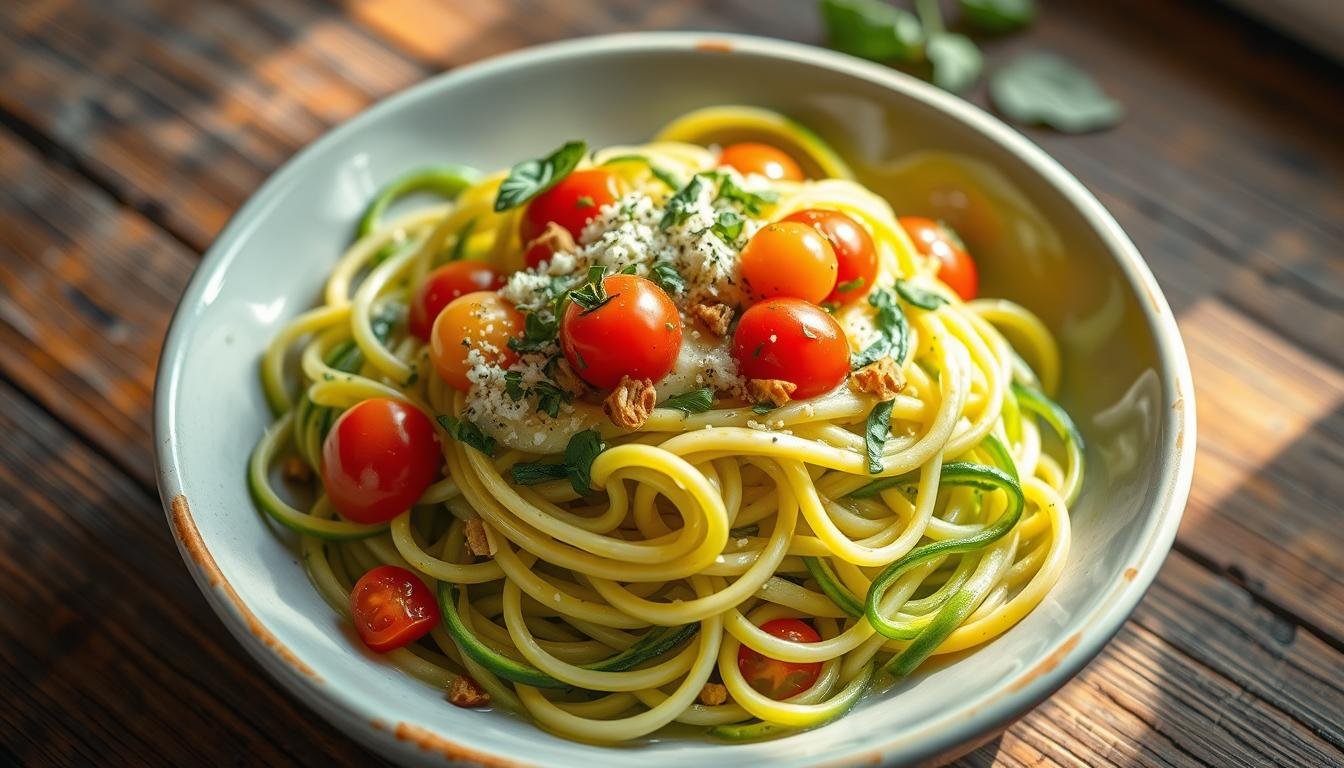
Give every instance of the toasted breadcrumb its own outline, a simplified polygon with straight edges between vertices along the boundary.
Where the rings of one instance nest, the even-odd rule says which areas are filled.
[[[468,550],[475,556],[493,556],[494,552],[491,548],[483,520],[476,516],[465,521],[465,537]]]
[[[797,389],[797,385],[791,382],[775,379],[753,379],[748,381],[748,393],[755,402],[768,401],[776,407],[782,406],[790,401],[792,393]]]
[[[604,411],[615,425],[627,430],[637,430],[645,424],[656,404],[657,394],[651,379],[636,380],[624,375],[620,383],[605,400],[603,405]]]
[[[731,307],[722,303],[710,303],[697,302],[689,306],[688,311],[691,316],[700,321],[716,336],[721,337],[726,336],[733,317],[733,311]]]
[[[448,700],[455,706],[466,708],[475,708],[487,706],[491,703],[491,697],[474,679],[468,676],[463,675],[452,678]]]
[[[726,703],[728,699],[728,695],[726,687],[722,684],[716,683],[706,683],[699,695],[699,701],[703,704],[709,706],[717,706]]]
[[[884,357],[859,369],[852,374],[851,383],[852,388],[859,392],[875,395],[878,399],[884,401],[892,399],[905,388],[905,379],[900,367],[889,357]]]
[[[307,464],[298,456],[290,456],[283,462],[282,469],[282,475],[285,480],[296,483],[308,481],[312,476],[311,471]]]

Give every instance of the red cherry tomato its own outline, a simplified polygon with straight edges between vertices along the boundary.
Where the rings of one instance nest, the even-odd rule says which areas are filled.
[[[388,398],[373,398],[357,404],[341,414],[324,440],[322,478],[325,490],[334,507],[348,520],[368,524],[386,522],[410,508],[438,475],[443,459],[432,424],[427,416],[417,408],[404,402]]]
[[[807,209],[790,214],[783,221],[807,224],[823,235],[831,245],[837,259],[838,267],[836,286],[826,298],[830,303],[845,304],[860,298],[872,288],[876,279],[878,264],[877,252],[873,240],[865,228],[851,217],[838,211],[815,209]]]
[[[460,260],[443,265],[429,274],[411,303],[408,320],[410,332],[421,340],[428,341],[433,324],[439,313],[453,300],[467,293],[484,290],[494,291],[503,287],[505,281],[502,275],[486,262],[472,260]]]
[[[374,568],[363,575],[355,584],[350,595],[352,616],[356,630],[363,642],[373,651],[382,653],[404,646],[425,636],[440,622],[441,616],[438,604],[425,584],[409,570],[397,566],[385,565]]]
[[[833,291],[838,270],[836,254],[822,233],[805,223],[785,221],[767,225],[755,234],[742,249],[740,256],[741,273],[755,296],[763,298],[791,296],[815,303],[821,301]]]
[[[964,300],[968,301],[974,299],[978,293],[978,272],[975,264],[958,237],[941,223],[924,217],[901,217],[897,220],[909,235],[920,253],[937,259],[940,263],[937,276]]]
[[[791,397],[798,399],[813,397],[831,390],[845,378],[849,371],[849,349],[843,330],[832,316],[817,306],[796,298],[778,298],[764,301],[750,307],[741,317],[733,337],[733,354],[743,375],[751,379],[777,379],[792,382],[797,388]]]
[[[817,680],[823,666],[821,662],[788,662],[765,656],[743,644],[738,652],[738,666],[744,678],[758,692],[773,699],[782,700],[792,697],[810,688]],[[761,625],[761,629],[775,637],[796,643],[815,643],[822,639],[812,626],[798,619],[782,618],[772,620]]]
[[[572,172],[550,189],[537,196],[528,204],[520,223],[520,237],[525,246],[543,233],[548,223],[555,222],[568,231],[574,239],[578,240],[584,227],[599,211],[602,206],[612,203],[617,199],[614,174],[600,168]]]
[[[604,278],[602,286],[610,300],[595,309],[586,310],[572,300],[565,311],[559,331],[561,347],[573,370],[591,385],[604,390],[617,386],[625,374],[634,379],[660,380],[672,370],[680,350],[682,338],[682,326],[677,308],[664,290],[647,278],[632,275],[618,274]]]
[[[720,166],[729,166],[744,174],[759,174],[771,179],[780,180],[800,181],[805,178],[801,169],[795,160],[786,153],[772,146],[762,143],[744,142],[729,145],[723,148],[719,161]]]
[[[480,291],[461,296],[449,303],[439,314],[433,325],[430,336],[430,357],[439,376],[456,389],[467,392],[472,384],[466,375],[471,367],[468,361],[470,350],[477,349],[487,361],[506,368],[517,360],[517,353],[508,346],[508,339],[521,336],[524,328],[524,318],[512,305],[491,291]]]

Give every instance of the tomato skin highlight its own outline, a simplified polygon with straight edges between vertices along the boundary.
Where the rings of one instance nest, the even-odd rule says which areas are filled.
[[[437,602],[423,582],[411,571],[397,566],[383,565],[368,571],[355,584],[350,595],[351,612],[356,631],[365,645],[375,652],[382,653],[402,647],[423,637],[439,624],[441,616]]]
[[[324,488],[334,507],[346,518],[358,523],[373,524],[386,522],[412,507],[438,475],[443,459],[434,428],[428,417],[416,407],[402,401],[389,398],[372,398],[356,404],[341,415],[328,433],[323,445],[322,479]]]
[[[729,166],[744,174],[758,174],[773,180],[803,181],[805,177],[797,162],[789,155],[781,150],[768,144],[752,142],[742,142],[724,146],[719,159],[720,166]]]
[[[924,217],[899,217],[898,222],[911,238],[918,251],[922,254],[936,259],[940,264],[937,276],[966,302],[978,296],[978,271],[973,259],[967,252],[957,236],[939,222]]]
[[[746,681],[759,693],[776,700],[785,700],[808,689],[817,681],[823,666],[821,662],[788,662],[765,656],[743,644],[738,651],[738,667]],[[790,618],[781,618],[769,621],[761,625],[761,629],[772,636],[792,642],[803,643],[815,643],[822,639],[812,626],[798,619]]]
[[[732,350],[742,375],[750,379],[777,379],[794,383],[797,388],[792,395],[792,399],[804,399],[828,392],[843,381],[849,372],[849,349],[845,334],[836,320],[818,306],[796,298],[775,298],[752,305],[741,317],[734,333]]]
[[[423,341],[428,341],[435,320],[440,312],[453,300],[468,293],[486,290],[494,291],[502,288],[505,282],[503,275],[486,262],[473,260],[461,260],[442,265],[428,275],[410,305],[408,323],[410,332]]]
[[[820,209],[805,209],[791,214],[782,220],[788,222],[797,222],[813,227],[829,242],[836,256],[838,266],[835,287],[824,301],[844,305],[856,300],[867,294],[875,283],[878,269],[878,260],[876,247],[869,233],[858,221],[839,211]],[[857,280],[863,280],[860,284],[842,291],[841,286],[851,285]]]
[[[461,296],[449,303],[439,314],[432,327],[430,338],[430,356],[438,375],[448,384],[461,391],[470,390],[468,354],[473,348],[479,350],[486,360],[506,368],[518,359],[517,353],[508,346],[508,339],[522,336],[525,321],[515,307],[491,291],[478,291]]]
[[[754,296],[761,298],[791,296],[815,303],[819,302],[833,291],[838,271],[837,257],[829,242],[819,231],[804,223],[785,221],[768,224],[759,230],[743,248],[740,257],[740,269]]]
[[[588,221],[598,214],[602,206],[615,202],[617,198],[614,173],[601,169],[586,169],[572,172],[550,189],[542,193],[529,202],[520,221],[520,237],[524,245],[529,244],[544,232],[548,223],[553,222],[565,228],[577,242]]]
[[[589,384],[600,389],[614,388],[626,374],[633,379],[650,379],[657,382],[672,370],[681,347],[683,329],[677,308],[665,291],[649,279],[634,275],[616,274],[603,278],[603,288],[610,299],[598,308],[588,311],[571,301],[565,311],[559,330],[560,347],[574,371]]]

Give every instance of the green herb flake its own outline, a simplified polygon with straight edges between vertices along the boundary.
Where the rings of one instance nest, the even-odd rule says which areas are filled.
[[[522,337],[513,337],[508,340],[508,346],[512,349],[519,352],[530,353],[542,352],[557,339],[558,323],[555,319],[546,319],[536,312],[524,314],[524,332]]]
[[[577,198],[575,202],[575,208],[591,208],[597,206],[592,196],[584,195]]]
[[[691,215],[691,209],[699,198],[710,175],[697,172],[687,184],[676,192],[666,203],[664,213],[659,223],[660,229],[667,229],[672,226],[679,225],[687,220]]]
[[[912,14],[880,0],[822,0],[820,7],[829,45],[839,51],[870,60],[912,62],[919,61],[923,55],[924,34],[919,20]]]
[[[497,445],[495,439],[484,434],[482,430],[474,423],[445,414],[437,417],[438,422],[453,438],[475,449],[488,456],[493,456]]]
[[[684,290],[686,286],[684,278],[671,262],[660,261],[653,264],[650,270],[650,278],[670,295],[674,295]]]
[[[494,204],[494,211],[501,212],[520,206],[550,188],[574,170],[582,159],[587,149],[586,143],[582,141],[570,141],[544,158],[524,161],[513,166],[507,178],[502,182]]]
[[[868,303],[876,309],[875,324],[880,337],[851,359],[851,368],[858,369],[885,357],[891,357],[899,364],[903,363],[907,352],[909,331],[906,318],[892,293],[884,289],[876,289],[868,295]]]
[[[711,231],[723,241],[730,244],[735,243],[741,235],[744,227],[745,219],[735,212],[729,210],[719,211],[715,222],[711,227]]]
[[[1089,74],[1059,56],[1040,52],[1025,54],[999,68],[989,79],[989,92],[995,107],[1012,120],[1025,124],[1043,124],[1065,133],[1084,133],[1112,127],[1122,121],[1125,110],[1121,103],[1109,97]]]
[[[845,282],[837,284],[835,291],[842,293],[854,291],[862,288],[865,284],[865,278],[861,276]]]
[[[552,480],[564,479],[568,477],[565,465],[561,463],[533,462],[517,463],[511,468],[510,473],[512,482],[517,485],[533,485]]]
[[[908,303],[921,309],[932,311],[948,303],[946,298],[932,291],[920,287],[907,281],[899,280],[896,283],[896,291],[901,298]]]
[[[770,412],[778,408],[771,401],[762,401],[756,403],[752,406],[752,410],[754,413],[762,415]]]
[[[564,461],[569,479],[574,490],[581,495],[591,492],[591,468],[593,463],[606,446],[598,431],[590,429],[575,434],[568,442],[564,456]]]
[[[531,389],[531,393],[538,397],[537,411],[545,413],[552,418],[557,418],[562,404],[569,403],[574,396],[551,381],[541,380]]]
[[[883,471],[883,449],[890,432],[890,422],[894,401],[884,401],[877,404],[870,413],[866,422],[865,441],[869,474],[876,474]]]
[[[778,193],[771,191],[749,192],[738,185],[730,176],[724,174],[715,201],[722,200],[740,205],[745,213],[753,216],[760,214],[763,207],[778,200]]]
[[[686,414],[701,413],[709,410],[713,404],[713,391],[709,388],[700,388],[670,397],[658,407],[679,410]]]

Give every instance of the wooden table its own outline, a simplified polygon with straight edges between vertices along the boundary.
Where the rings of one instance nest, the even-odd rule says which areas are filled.
[[[272,170],[302,146],[378,99],[446,68],[528,44],[616,30],[667,28],[729,29],[819,43],[821,31],[811,2],[495,2],[408,0],[186,2],[182,0],[10,0],[0,4],[0,575],[0,764],[368,764],[376,760],[266,679],[223,630],[191,582],[168,535],[154,483],[150,410],[153,370],[170,313],[200,254],[232,213]],[[1085,64],[1131,111],[1118,130],[1079,138],[1027,131],[1101,197],[1147,256],[1177,313],[1194,368],[1201,426],[1195,485],[1178,541],[1154,587],[1113,642],[1080,676],[963,764],[1311,765],[1344,763],[1344,141],[1344,71],[1220,7],[1206,2],[1073,3],[1048,1],[1030,32],[988,44],[991,62],[1032,46],[1052,48]]]

